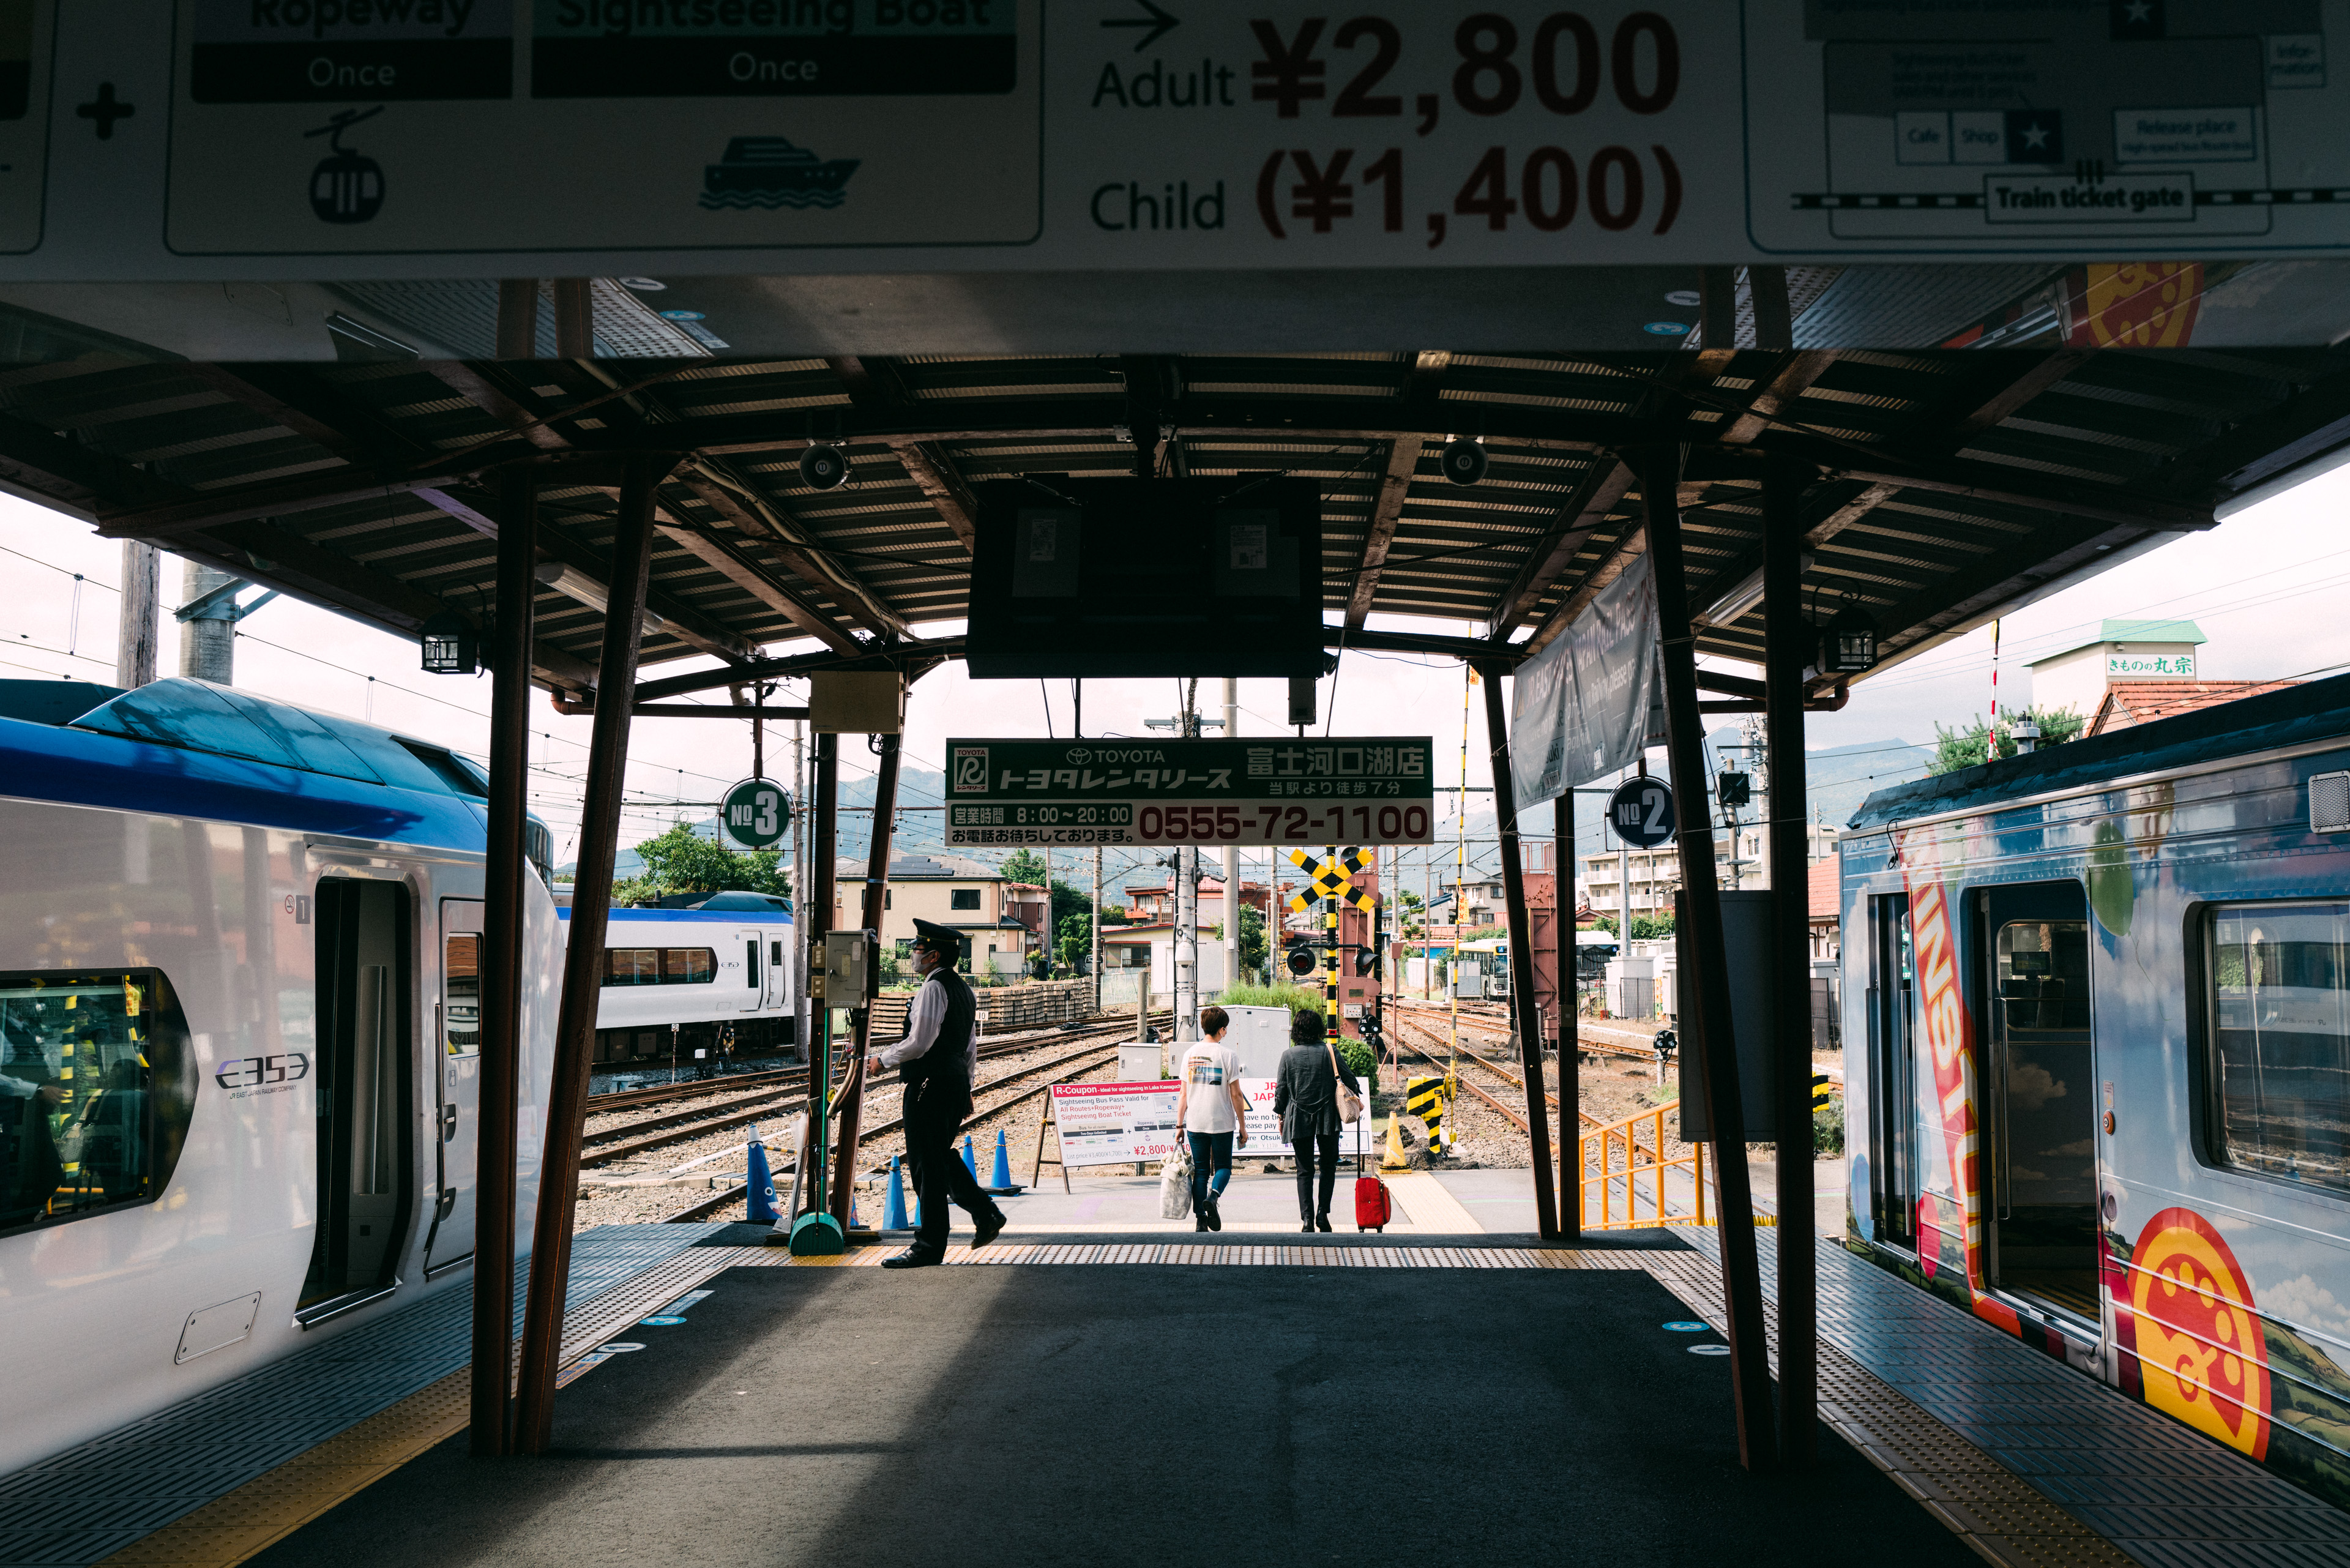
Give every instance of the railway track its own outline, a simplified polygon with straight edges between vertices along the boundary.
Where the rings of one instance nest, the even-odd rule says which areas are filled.
[[[1460,1059],[1492,1075],[1518,1092],[1522,1102],[1525,1088],[1524,1078],[1476,1054],[1464,1051]],[[1529,1130],[1523,1114],[1509,1107],[1464,1079],[1462,1085],[1488,1100],[1506,1116],[1510,1116],[1523,1133]],[[1445,1062],[1419,1045],[1407,1047],[1423,1059],[1441,1066]],[[1404,1025],[1433,1039],[1434,1033],[1414,1020],[1401,1020]],[[1605,1124],[1578,1107],[1577,1114],[1584,1125],[1594,1127]],[[1554,1110],[1560,1106],[1559,1096],[1546,1086],[1544,1090],[1544,1100]]]
[[[1443,1003],[1417,1002],[1408,999],[1393,999],[1389,1004],[1396,1017],[1408,1019],[1426,1030],[1433,1023],[1449,1026],[1451,1015]],[[1595,1037],[1588,1032],[1578,1030],[1576,1044],[1578,1052],[1588,1054],[1609,1054],[1651,1063],[1655,1060],[1655,1050]],[[1513,1031],[1507,1020],[1482,1011],[1473,1012],[1464,1008],[1459,1019],[1464,1034],[1472,1032],[1506,1042]]]
[[[975,1086],[975,1096],[1003,1087],[1018,1079],[1061,1068],[1055,1076],[989,1103],[976,1104],[966,1125],[979,1123],[1048,1091],[1056,1084],[1071,1081],[1115,1059],[1116,1047],[1095,1044],[1074,1054],[1023,1067]],[[691,1222],[707,1219],[746,1199],[747,1186],[740,1184],[665,1216],[666,1222]],[[902,1116],[877,1125],[858,1135],[859,1148],[902,1128]]]

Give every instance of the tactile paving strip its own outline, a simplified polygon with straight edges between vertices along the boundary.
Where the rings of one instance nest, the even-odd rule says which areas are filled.
[[[1821,1414],[1991,1561],[2018,1563],[2139,1563],[2152,1568],[2350,1568],[2350,1519],[2229,1449],[1823,1240],[1818,1240]],[[1717,1326],[1722,1323],[1719,1266],[1708,1231],[1686,1238],[1704,1252],[1645,1255],[1648,1267]],[[1767,1328],[1775,1343],[1776,1234],[1758,1231]]]
[[[0,1565],[11,1568],[83,1568],[141,1542],[159,1530],[465,1368],[470,1355],[471,1291],[457,1288],[344,1331],[253,1373],[0,1479]],[[568,1296],[587,1313],[601,1296],[687,1250],[719,1225],[649,1225],[598,1228],[576,1237]],[[517,1267],[516,1312],[521,1314],[523,1264]]]
[[[976,1252],[965,1246],[949,1246],[942,1260],[947,1266],[1141,1264],[1213,1266],[1542,1270],[1552,1269],[1638,1271],[1641,1253],[1600,1250],[1443,1247],[1194,1245],[1171,1243],[1038,1244],[997,1243]],[[865,1245],[837,1255],[793,1257],[780,1248],[704,1249],[738,1254],[736,1264],[814,1267],[876,1267],[896,1249]]]

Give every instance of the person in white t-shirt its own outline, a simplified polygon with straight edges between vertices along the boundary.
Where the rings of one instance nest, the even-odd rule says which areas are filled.
[[[1230,1020],[1222,1008],[1211,1005],[1201,1012],[1201,1028],[1207,1038],[1186,1048],[1179,1064],[1178,1122],[1186,1133],[1191,1158],[1191,1189],[1196,1231],[1221,1231],[1218,1199],[1230,1179],[1234,1141],[1244,1147],[1246,1102],[1237,1054],[1221,1043]]]

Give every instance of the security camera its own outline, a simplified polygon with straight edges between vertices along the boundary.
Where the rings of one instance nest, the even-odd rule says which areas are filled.
[[[847,482],[849,471],[848,462],[844,452],[836,445],[817,443],[807,446],[797,462],[804,482],[809,488],[821,491],[838,487]]]
[[[1467,486],[1477,483],[1486,473],[1489,462],[1481,440],[1460,436],[1447,443],[1440,453],[1440,469],[1445,478],[1456,484]]]

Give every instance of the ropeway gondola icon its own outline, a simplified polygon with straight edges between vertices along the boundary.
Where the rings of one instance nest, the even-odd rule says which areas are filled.
[[[342,146],[341,136],[350,127],[383,112],[382,104],[366,111],[344,110],[335,115],[328,124],[305,133],[305,139],[328,135],[332,155],[317,162],[310,176],[309,200],[315,214],[325,223],[342,224],[366,223],[377,215],[384,203],[385,187],[382,168],[372,159]]]

